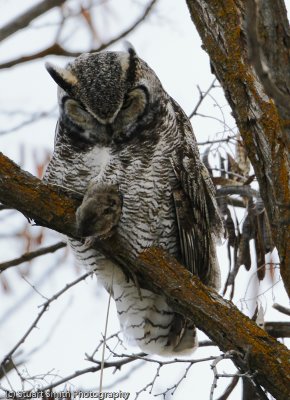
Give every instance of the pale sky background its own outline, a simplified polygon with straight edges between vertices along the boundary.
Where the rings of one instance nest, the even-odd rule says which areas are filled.
[[[53,304],[21,348],[22,352],[18,359],[30,360],[19,370],[32,376],[49,373],[45,381],[40,379],[36,383],[44,385],[81,369],[94,366],[85,360],[85,353],[91,354],[99,342],[104,331],[108,296],[97,284],[97,280],[89,278],[69,291]],[[189,115],[199,98],[197,84],[205,92],[214,78],[210,71],[208,55],[201,49],[201,42],[189,15],[185,1],[160,0],[148,20],[127,38],[134,46],[137,52],[156,72],[165,88]],[[45,60],[64,66],[69,59],[49,56],[43,59],[0,71],[0,150],[19,164],[24,153],[23,168],[36,175],[34,157],[41,162],[47,153],[53,150],[54,131],[57,118],[57,110],[49,117],[10,132],[5,132],[30,119],[30,114],[53,110],[56,105],[56,86],[44,68]],[[66,250],[60,250],[56,253],[39,258],[31,265],[23,264],[0,275],[0,357],[4,356],[22,336],[39,312],[39,306],[45,301],[41,296],[50,297],[85,271],[78,269],[71,254],[61,263]],[[271,308],[272,302],[278,302],[287,306],[287,298],[281,282],[277,282],[274,287],[268,277],[261,283],[259,289],[260,296],[256,298],[256,287],[255,266],[248,274],[242,267],[237,280],[235,304],[247,314],[251,314],[256,301],[265,308],[265,320],[285,320],[284,316]],[[59,20],[59,11],[54,9],[32,23],[32,28],[15,34],[1,44],[0,63],[15,57],[31,53],[51,44],[54,28],[52,24]],[[113,0],[108,2],[105,10],[100,7],[94,17],[99,35],[105,41],[131,24],[142,12],[145,1]],[[104,386],[106,390],[119,390],[131,392],[130,399],[134,399],[135,393],[153,379],[157,365],[150,363],[138,368],[139,362],[124,367],[113,375],[111,370],[104,370]],[[166,399],[180,400],[189,397],[200,400],[208,400],[213,377],[209,362],[193,365],[187,376],[173,396],[167,395]],[[24,251],[22,242],[9,238],[3,238],[3,234],[22,231],[26,221],[22,214],[0,211],[0,262],[20,256]],[[236,132],[235,124],[230,114],[230,109],[220,89],[214,89],[200,108],[200,112],[222,119],[221,108],[226,119],[226,124]],[[152,396],[171,386],[183,375],[188,364],[162,367],[152,393],[143,392],[138,399],[162,399]],[[87,49],[87,26],[78,19],[72,19],[63,36],[68,38],[67,45],[72,49]],[[223,124],[208,118],[194,117],[191,121],[198,141],[205,141],[224,131]],[[28,0],[0,0],[0,27],[37,2]],[[72,387],[87,389],[98,388],[99,374],[87,374],[71,381]],[[224,280],[228,271],[228,260],[225,246],[220,246],[218,252]],[[114,304],[112,301],[109,318],[109,335],[119,330]],[[16,374],[11,373],[9,382],[4,379],[2,383],[5,388],[21,389],[21,383]],[[218,348],[197,349],[192,358],[221,354]],[[46,231],[45,246],[59,241],[59,234]],[[214,398],[218,398],[230,379],[219,379]],[[228,361],[218,365],[220,372],[235,372]],[[240,400],[240,383],[229,399]],[[80,1],[69,1],[67,5],[78,10]],[[123,42],[118,42],[109,50],[123,50]],[[41,228],[30,227],[30,231],[36,236]],[[136,352],[139,350],[127,348],[126,353]],[[10,290],[3,290],[5,279]],[[29,274],[24,279],[21,275],[29,270]],[[128,379],[120,380],[130,371]],[[24,389],[31,389],[28,382]],[[279,279],[278,272],[275,277],[276,283]],[[199,150],[204,151],[206,147],[202,146]],[[243,212],[238,217],[243,218]]]

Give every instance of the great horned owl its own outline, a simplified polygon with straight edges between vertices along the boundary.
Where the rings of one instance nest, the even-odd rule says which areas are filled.
[[[84,235],[106,236],[115,234],[132,259],[143,250],[152,246],[160,246],[178,259],[193,273],[198,275],[203,282],[215,288],[219,287],[219,272],[215,251],[215,237],[221,233],[221,222],[214,195],[214,189],[207,170],[201,161],[190,122],[181,108],[165,91],[153,70],[131,48],[126,52],[108,52],[83,54],[64,68],[47,65],[48,71],[59,87],[58,95],[60,112],[56,133],[54,152],[45,176],[45,181],[86,194],[83,203],[77,213],[78,224]],[[97,269],[97,274],[104,287],[111,291],[115,301],[122,331],[131,344],[139,346],[144,352],[165,355],[191,352],[196,345],[196,334],[194,325],[171,309],[164,298],[147,290],[141,289],[141,295],[134,282],[128,279],[118,267],[89,246],[89,240],[83,244],[75,240],[69,241],[82,265]],[[106,228],[105,224],[97,225],[95,217],[106,218],[101,212],[110,208],[110,227]]]

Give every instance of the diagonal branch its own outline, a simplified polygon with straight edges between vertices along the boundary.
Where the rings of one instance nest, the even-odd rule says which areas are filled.
[[[31,260],[35,258],[49,253],[53,253],[59,249],[66,247],[66,243],[62,242],[59,242],[55,244],[50,246],[44,247],[35,251],[28,252],[17,258],[6,262],[0,263],[0,273],[9,268],[23,263]]]
[[[0,33],[0,42],[12,35],[16,32],[26,27],[35,19],[41,15],[45,13],[51,9],[57,6],[61,6],[66,0],[43,0],[41,3],[37,4],[1,28]]]
[[[230,395],[236,386],[238,382],[240,377],[238,376],[234,376],[224,392],[217,400],[224,400],[228,399]]]
[[[77,51],[70,51],[66,49],[58,43],[54,43],[47,48],[32,54],[13,59],[4,63],[0,64],[0,69],[5,69],[23,63],[36,60],[50,55],[53,55],[69,57],[77,57],[82,54],[85,50]],[[141,23],[145,20],[152,10],[155,4],[159,0],[151,0],[147,7],[145,9],[142,14],[133,24],[123,31],[117,35],[106,42],[102,44],[97,48],[95,48],[89,51],[90,53],[102,51],[118,41],[124,38],[137,28]]]
[[[0,181],[1,201],[3,204],[16,209],[22,213],[28,218],[37,221],[37,224],[48,227],[61,233],[74,235],[75,231],[75,222],[73,216],[76,209],[80,201],[75,199],[72,200],[62,193],[58,187],[49,187],[32,175],[27,172],[22,171],[20,167],[15,164],[0,152]]]
[[[132,260],[122,249],[116,237],[103,241],[95,241],[96,248],[119,265],[126,273],[133,274],[138,280],[140,286],[165,296],[175,311],[194,321],[198,328],[204,331],[224,352],[234,350],[234,362],[242,372],[254,374],[256,381],[277,398],[286,400],[290,391],[289,372],[289,352],[286,347],[278,342],[243,314],[230,302],[225,300],[213,290],[205,286],[194,276],[164,251],[160,249],[149,249],[140,255],[137,260]],[[39,180],[21,169],[4,155],[0,154],[0,201],[4,204],[14,207],[29,217],[34,219],[37,223],[66,234],[75,238],[75,212],[80,200],[72,199],[63,193],[58,195],[57,189],[43,183]]]
[[[282,313],[286,315],[290,316],[290,309],[279,304],[275,303],[273,304],[273,308]]]
[[[0,365],[0,370],[3,370],[5,373],[5,367],[7,362],[9,362],[16,351],[25,341],[32,331],[36,328],[39,321],[47,310],[49,309],[49,306],[68,290],[80,282],[84,280],[94,272],[90,271],[88,272],[67,285],[56,293],[50,298],[45,301],[42,305],[42,309],[32,323],[25,333],[21,338],[15,345],[4,357]]]

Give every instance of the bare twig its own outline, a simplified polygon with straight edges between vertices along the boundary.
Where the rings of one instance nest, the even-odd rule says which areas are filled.
[[[160,371],[163,366],[177,363],[181,363],[190,364],[186,367],[185,372],[179,380],[172,386],[166,389],[164,392],[155,394],[155,396],[162,395],[165,399],[165,395],[169,392],[174,393],[180,384],[186,377],[188,372],[193,365],[201,362],[205,362],[214,360],[217,357],[213,356],[199,359],[181,359],[177,358],[165,361],[157,360],[148,356],[144,353],[140,353],[142,354],[137,354],[133,355],[134,359],[140,359],[144,361],[152,363],[157,364],[157,367],[152,381],[145,385],[143,388],[136,392],[135,400],[139,397],[142,392],[147,392],[148,390],[151,395],[156,381],[160,375]],[[106,346],[109,351],[114,357],[121,358],[129,358],[131,355],[124,353],[119,354],[110,348],[108,344]],[[95,362],[99,364],[101,362],[91,357],[88,357],[88,360]],[[208,345],[212,345],[211,343],[207,343]]]
[[[221,361],[225,359],[232,359],[233,357],[233,353],[230,351],[228,351],[228,352],[217,357],[216,357],[211,365],[212,371],[213,369],[214,377],[213,382],[211,386],[210,395],[210,400],[213,400],[214,390],[216,389],[217,385],[217,381],[219,377],[217,369],[217,364]]]
[[[227,174],[228,175],[234,178],[231,179],[237,178],[240,180],[238,181],[243,181],[245,182],[249,179],[245,176],[232,171],[227,170],[229,169],[217,168],[211,168],[212,171],[216,171]]]
[[[140,359],[142,359],[142,355],[143,353],[139,353],[138,357],[135,355],[133,355],[123,358],[119,361],[109,362],[105,362],[103,366],[101,361],[91,360],[89,356],[87,360],[95,362],[98,366],[86,368],[81,370],[78,370],[71,374],[52,383],[46,386],[37,388],[37,392],[50,390],[55,388],[58,386],[68,382],[82,375],[96,372],[101,371],[102,368],[106,369],[111,368],[120,370],[122,366]],[[29,393],[29,391],[26,392]]]
[[[2,263],[0,263],[0,273],[9,268],[23,263],[31,260],[35,258],[49,253],[53,253],[59,249],[66,247],[66,243],[62,242],[59,242],[55,244],[50,246],[44,247],[35,251],[27,252],[29,253],[24,253],[21,257]]]
[[[67,50],[58,43],[55,43],[41,51],[25,56],[0,64],[0,69],[9,68],[15,65],[45,57],[45,56],[52,55],[71,57],[77,57],[82,54],[86,50],[75,51],[71,51]],[[130,27],[126,29],[115,37],[111,39],[107,42],[102,44],[97,48],[92,49],[88,52],[97,52],[103,50],[125,37],[141,24],[146,18],[151,11],[153,7],[158,0],[151,0],[151,1],[143,13]]]
[[[1,28],[0,33],[0,41],[2,41],[21,29],[25,28],[27,26],[36,18],[45,13],[51,9],[57,6],[61,6],[66,0],[44,0],[36,5],[32,7],[21,15],[17,17],[5,26]]]
[[[218,373],[217,366],[217,364],[223,360],[228,359],[233,359],[237,354],[237,352],[231,350],[215,358],[215,359],[211,365],[214,375],[213,383],[212,384],[210,394],[210,400],[213,400],[214,391],[217,386],[217,382],[219,378],[224,377],[229,378],[233,378],[235,379],[241,377],[245,377],[245,376],[251,379],[253,378],[253,374],[248,373],[250,372],[241,373],[229,374],[222,373],[222,374]],[[235,386],[237,382],[236,382],[231,391],[232,391]],[[230,386],[230,388],[233,383],[233,381]]]
[[[198,343],[198,347],[204,347],[215,346],[217,345],[213,342],[209,340],[203,340],[205,341],[201,341]]]
[[[6,309],[6,311],[1,315],[0,320],[0,327],[7,323],[7,321],[12,319],[16,312],[21,312],[22,307],[34,296],[34,292],[30,290],[25,291],[15,303]],[[36,287],[41,288],[53,274],[59,271],[60,257],[54,257],[57,259],[53,262],[52,266],[43,270],[39,278],[37,278],[34,284]]]
[[[199,108],[203,101],[209,93],[215,86],[216,79],[214,79],[208,88],[205,92],[202,92],[199,86],[197,86],[199,93],[199,99],[196,105],[193,110],[188,117],[190,119],[196,114]]]
[[[112,296],[112,291],[114,276],[114,272],[115,268],[113,268],[112,273],[111,280],[111,284],[109,292],[109,297],[108,301],[106,317],[104,334],[103,339],[102,353],[101,368],[100,379],[99,388],[99,392],[102,392],[103,388],[103,373],[105,361],[105,353],[107,338],[107,333],[109,316],[111,300]]]
[[[195,116],[199,116],[199,117],[211,119],[216,121],[222,124],[224,128],[223,131],[226,132],[226,131],[230,132],[235,136],[234,128],[231,128],[225,121],[225,120],[219,118],[211,115],[200,113],[197,112],[195,115]],[[1,64],[0,67],[1,69]]]
[[[8,375],[8,373],[17,367],[21,365],[25,362],[24,358],[20,357],[22,358],[16,362],[15,361],[10,359],[5,365],[5,368],[0,368],[0,379],[1,381],[4,377],[4,376]],[[16,354],[16,358],[18,355],[19,354]]]
[[[30,360],[30,357],[36,353],[49,343],[48,342],[52,340],[52,338],[56,330],[64,320],[64,317],[66,313],[67,313],[72,302],[72,298],[70,298],[61,310],[58,315],[50,329],[46,334],[46,335],[40,344],[39,342],[36,347],[32,348],[29,352],[25,354],[26,359]]]
[[[284,322],[278,322],[274,321],[272,322],[265,322],[264,329],[272,336],[276,338],[289,338],[290,336],[290,322],[282,321]]]
[[[218,189],[217,188],[216,195],[217,197],[227,195],[234,195],[234,194],[251,198],[254,197],[260,197],[259,192],[251,188],[250,186],[246,185],[238,185],[234,186],[225,186]]]
[[[275,303],[274,303],[272,307],[278,311],[282,313],[290,316],[290,309],[283,306],[279,304]]]
[[[155,363],[162,366],[167,365],[173,364],[177,362],[180,363],[191,363],[195,364],[201,362],[210,361],[215,359],[217,357],[213,356],[199,359],[195,359],[187,358],[189,359],[176,358],[164,361],[154,359],[144,353],[134,354],[133,356],[129,354],[125,353],[118,354],[113,350],[110,348],[108,344],[106,346],[107,348],[113,356],[119,358],[134,357],[134,359],[141,359],[148,362],[153,363]],[[95,360],[95,362],[99,363],[100,362]]]
[[[155,384],[157,380],[160,375],[161,368],[165,365],[178,363],[182,363],[189,364],[186,368],[184,373],[178,381],[173,385],[162,392],[154,394],[154,396],[158,396],[162,395],[165,400],[166,394],[170,392],[171,395],[173,395],[183,380],[186,378],[189,371],[193,365],[197,363],[210,361],[215,359],[214,355],[206,358],[200,359],[195,359],[190,360],[190,359],[185,360],[181,359],[176,359],[169,361],[164,361],[164,362],[157,360],[144,357],[143,358],[144,361],[156,363],[157,367],[153,379],[141,389],[136,392],[135,400],[137,400],[141,393],[147,392],[150,387],[149,394],[152,394],[153,389]]]
[[[29,118],[14,126],[9,128],[0,130],[0,135],[4,135],[5,134],[14,132],[21,129],[26,126],[37,122],[41,119],[44,118],[50,117],[55,109],[56,109],[55,106],[52,110],[48,111],[39,112],[32,114]]]
[[[189,363],[184,372],[178,381],[173,385],[167,388],[165,391],[157,393],[155,396],[158,396],[163,395],[163,398],[166,399],[166,396],[169,392],[172,397],[180,385],[187,376],[189,371],[193,365],[193,363]],[[208,361],[210,360],[205,360]],[[151,391],[150,392],[151,394]]]
[[[31,325],[27,330],[25,333],[12,349],[8,352],[1,363],[0,368],[5,368],[6,363],[7,361],[8,363],[12,356],[15,352],[20,346],[22,344],[23,344],[33,329],[37,327],[37,324],[43,315],[48,309],[51,303],[58,299],[58,298],[68,290],[77,284],[85,279],[89,276],[93,274],[93,271],[90,271],[67,285],[44,303],[41,305],[42,309]]]
[[[236,375],[232,378],[232,380],[225,390],[224,393],[216,400],[224,400],[228,399],[230,395],[235,388],[238,382],[240,377]]]
[[[232,139],[233,140],[236,140],[237,136],[238,135],[229,135],[225,138],[224,138],[213,140],[209,140],[201,142],[197,142],[197,145],[201,146],[204,145],[220,143],[230,143]]]
[[[73,373],[55,382],[44,387],[38,388],[37,392],[38,391],[43,391],[50,390],[57,387],[58,386],[70,381],[73,379],[85,374],[97,372],[101,370],[101,361],[98,366],[86,368],[86,369],[76,371]],[[111,368],[115,368],[120,369],[122,366],[132,362],[136,360],[134,357],[129,357],[123,359],[119,361],[111,362],[105,362],[103,368],[106,369]]]

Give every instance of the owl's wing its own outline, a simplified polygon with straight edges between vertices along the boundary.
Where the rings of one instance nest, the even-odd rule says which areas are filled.
[[[184,140],[179,149],[176,149],[171,161],[176,176],[178,181],[178,186],[173,191],[174,200],[180,240],[180,245],[183,263],[190,271],[198,276],[206,284],[217,288],[219,285],[219,269],[216,258],[215,247],[215,238],[221,235],[222,229],[222,222],[219,213],[215,197],[215,190],[209,175],[208,171],[200,159],[196,143],[189,122],[183,120],[183,128]]]

